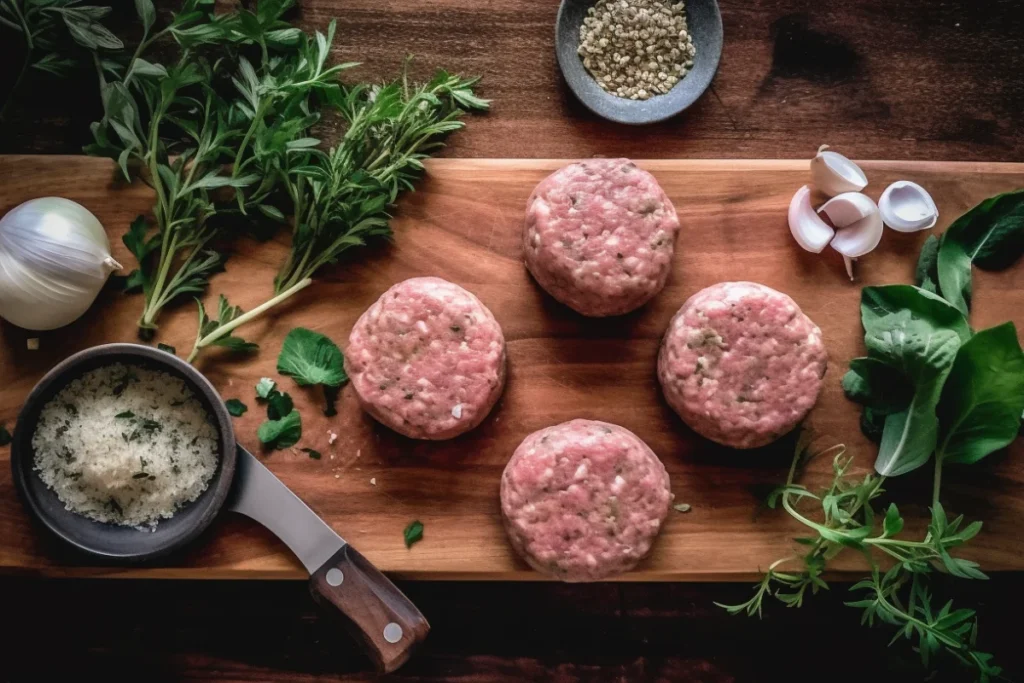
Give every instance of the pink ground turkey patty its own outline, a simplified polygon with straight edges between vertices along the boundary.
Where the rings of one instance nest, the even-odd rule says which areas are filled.
[[[452,438],[477,426],[495,405],[503,389],[506,375],[506,351],[502,329],[492,314],[474,295],[459,286],[436,277],[418,277],[401,282],[387,291],[359,319],[352,330],[345,356],[345,365],[363,408],[380,422],[400,433],[413,438],[437,440]]]
[[[502,475],[500,493],[504,523],[513,547],[535,570],[568,582],[601,580],[632,569],[649,550],[667,514],[672,499],[668,473],[659,459],[644,442],[626,428],[603,422],[579,419],[536,431],[524,439],[511,458]]]
[[[663,288],[670,270],[679,223],[675,208],[654,177],[627,159],[594,159],[571,164],[550,175],[537,186],[528,200],[524,234],[524,259],[527,268],[540,285],[557,300],[586,316],[600,317],[625,314],[645,304]]]
[[[704,289],[692,296],[674,316],[665,335],[658,360],[658,375],[668,403],[692,429],[711,440],[736,448],[753,448],[768,444],[790,431],[804,418],[816,402],[828,363],[820,329],[806,316],[789,296],[760,284],[748,282],[725,282]]]

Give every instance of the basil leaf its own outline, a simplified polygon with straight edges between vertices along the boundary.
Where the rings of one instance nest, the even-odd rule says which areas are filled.
[[[246,405],[240,400],[236,398],[232,398],[225,401],[225,404],[230,415],[237,417],[242,416],[248,409]]]
[[[273,449],[281,449],[288,448],[294,445],[300,440],[302,433],[301,418],[299,412],[294,410],[280,419],[266,421],[259,426],[257,435],[261,443]]]
[[[866,287],[862,290],[861,307],[861,315],[866,337],[875,333],[889,333],[903,328],[915,321],[920,321],[933,328],[941,328],[950,329],[956,332],[962,342],[971,337],[971,330],[963,314],[942,297],[918,287],[907,285],[889,285],[876,287]]]
[[[424,526],[420,521],[417,520],[412,522],[404,529],[403,534],[406,547],[409,548],[415,543],[421,540],[423,536]]]
[[[1008,267],[1024,254],[1024,189],[989,197],[957,219],[944,234],[938,253],[938,276],[942,295],[965,314],[969,310],[972,263],[983,269],[998,270]]]
[[[875,358],[862,357],[850,360],[850,368],[842,380],[842,386],[848,399],[866,406],[878,413],[886,415],[903,410],[909,405],[913,393],[910,382],[901,370]]]
[[[290,376],[300,385],[322,384],[328,386],[338,386],[348,379],[343,366],[344,358],[339,348],[326,336],[304,328],[295,328],[286,336],[278,359],[277,370],[282,374]]]
[[[960,349],[945,385],[938,411],[944,429],[939,453],[947,462],[971,464],[1008,445],[1016,438],[1024,409],[1024,354],[1018,341],[1016,327],[1009,322],[979,332]]]
[[[909,472],[925,464],[935,449],[938,437],[938,421],[936,410],[946,378],[951,369],[961,342],[956,332],[946,329],[932,329],[921,324],[893,332],[893,338],[899,340],[892,347],[900,352],[900,365],[915,384],[914,394],[906,410],[887,415],[875,465],[876,472],[885,476],[895,476]]]

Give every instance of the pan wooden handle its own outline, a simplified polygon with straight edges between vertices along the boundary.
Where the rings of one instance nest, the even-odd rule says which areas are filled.
[[[392,672],[405,663],[417,645],[426,638],[430,627],[423,615],[407,597],[363,556],[349,545],[346,545],[311,575],[310,590],[317,603],[334,608],[342,617],[345,625],[363,644],[365,649],[381,671]]]

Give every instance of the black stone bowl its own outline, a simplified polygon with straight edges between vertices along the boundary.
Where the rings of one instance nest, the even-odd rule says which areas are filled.
[[[109,562],[142,562],[164,556],[190,543],[209,526],[224,503],[233,479],[236,459],[236,447],[231,418],[220,396],[207,379],[190,365],[172,354],[151,347],[133,344],[119,343],[93,347],[69,357],[49,371],[30,393],[19,415],[11,447],[11,462],[15,486],[25,506],[34,518],[65,543],[90,556]],[[136,365],[167,372],[184,380],[206,409],[219,433],[219,460],[217,470],[205,491],[194,501],[182,507],[169,519],[161,520],[152,532],[129,527],[98,522],[66,509],[55,493],[43,483],[34,468],[34,450],[31,442],[41,410],[68,383],[88,371],[115,362]]]
[[[556,53],[561,70],[570,88],[581,102],[597,115],[616,122],[637,125],[658,122],[680,113],[697,101],[710,85],[718,68],[723,45],[723,26],[717,0],[686,0],[686,13],[688,26],[696,51],[693,68],[668,93],[643,100],[631,100],[613,95],[603,90],[585,68],[577,52],[579,44],[579,31],[588,9],[596,0],[562,0],[556,22]]]

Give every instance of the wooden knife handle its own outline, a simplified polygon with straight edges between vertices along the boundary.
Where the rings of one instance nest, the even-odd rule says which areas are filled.
[[[310,590],[315,601],[324,606],[333,606],[341,616],[348,630],[364,644],[364,648],[380,670],[386,672],[394,671],[407,661],[415,647],[426,638],[430,627],[423,615],[407,597],[363,556],[349,545],[346,545],[311,575]]]

